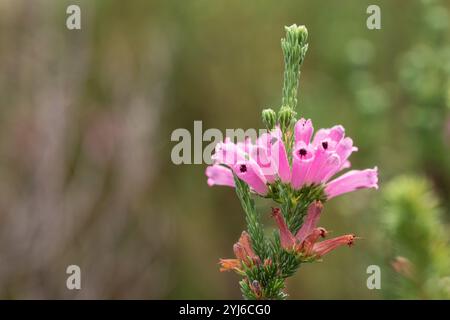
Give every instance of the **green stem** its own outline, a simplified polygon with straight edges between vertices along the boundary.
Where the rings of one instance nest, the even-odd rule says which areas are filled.
[[[255,252],[260,258],[262,260],[268,257],[266,242],[263,225],[260,221],[260,218],[255,206],[254,200],[251,197],[250,191],[248,185],[244,182],[239,179],[235,174],[234,177],[237,195],[245,212],[248,232],[252,241],[252,245]]]
[[[291,160],[291,153],[294,142],[294,128],[296,111],[298,99],[297,98],[300,75],[300,67],[305,57],[308,47],[307,41],[308,33],[306,27],[302,26],[298,26],[294,24],[293,26],[285,27],[286,33],[286,37],[281,40],[281,45],[284,57],[284,62],[285,66],[284,73],[282,95],[282,105],[279,111],[278,118],[283,134],[283,141],[285,144],[290,160]]]

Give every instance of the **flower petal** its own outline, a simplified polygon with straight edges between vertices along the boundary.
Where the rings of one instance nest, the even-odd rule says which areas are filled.
[[[294,150],[293,155],[293,164],[291,180],[291,184],[294,189],[298,189],[302,187],[306,180],[307,175],[314,160],[314,155],[313,151],[311,147],[306,145],[302,140]]]
[[[273,159],[275,163],[275,168],[276,166],[278,176],[283,183],[289,183],[291,179],[291,173],[289,161],[287,155],[286,149],[281,137],[281,132],[279,128],[276,128],[272,141],[272,146],[271,151]]]
[[[309,236],[312,233],[315,228],[320,217],[320,215],[323,209],[323,204],[319,201],[314,201],[309,205],[306,217],[304,222],[302,226],[297,233],[295,237],[300,243],[304,241],[308,235]]]
[[[324,129],[320,129],[315,135],[313,141],[313,145],[316,147],[320,145],[324,140],[328,140],[332,141],[334,145],[335,145],[341,141],[344,137],[345,133],[345,131],[344,127],[340,125],[336,125],[331,128]]]
[[[313,127],[312,122],[310,119],[304,120],[306,119],[302,118],[296,122],[294,129],[295,133],[295,143],[303,142],[307,145],[309,144],[313,133]]]
[[[268,191],[268,188],[266,184],[266,180],[259,167],[253,159],[248,161],[239,161],[233,166],[233,170],[238,177],[249,185],[253,190],[261,195],[266,195]]]
[[[353,234],[349,234],[327,240],[314,244],[313,249],[313,254],[317,256],[317,257],[321,257],[326,254],[342,245],[346,245],[351,246],[356,238]]]
[[[323,228],[321,227],[317,227],[319,228],[316,228],[305,238],[301,244],[301,252],[306,256],[311,256],[313,253],[313,248],[318,239],[322,237],[323,238],[327,235],[327,231]]]
[[[229,166],[233,166],[237,161],[241,161],[245,160],[245,156],[246,154],[243,149],[236,144],[232,143],[228,137],[225,142],[221,142],[217,144],[215,148],[215,152],[212,156],[212,158],[216,164],[224,164]]]
[[[235,270],[235,271],[239,271],[241,267],[241,262],[237,259],[221,259],[219,260],[220,268],[220,272]]]
[[[345,193],[354,191],[358,189],[367,188],[378,188],[378,170],[376,166],[374,169],[358,170],[352,170],[330,182],[329,182],[325,188],[325,192],[329,200],[330,199]]]
[[[336,146],[335,150],[339,157],[340,157],[341,163],[341,169],[340,167],[341,171],[345,165],[347,160],[353,152],[357,151],[358,149],[357,147],[353,146],[353,141],[350,137],[346,137],[340,141]]]
[[[296,243],[296,240],[288,228],[279,208],[273,208],[272,211],[272,215],[274,218],[278,226],[280,233],[280,237],[281,245],[284,249],[289,250],[293,249]]]
[[[251,258],[255,258],[257,257],[254,251],[251,243],[251,239],[249,235],[246,231],[243,231],[239,239],[238,244],[239,242],[244,249],[246,254],[246,255],[250,257]]]
[[[234,187],[235,185],[233,175],[231,170],[221,165],[212,165],[207,167],[205,173],[208,178],[207,182],[209,186],[219,185],[226,186]]]

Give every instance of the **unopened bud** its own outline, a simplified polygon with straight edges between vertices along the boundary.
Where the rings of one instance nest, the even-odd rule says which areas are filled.
[[[257,280],[253,280],[251,284],[250,283],[250,288],[257,298],[260,298],[262,296],[262,292],[261,287],[258,281]]]
[[[304,44],[307,40],[308,36],[308,32],[306,27],[304,25],[298,26],[294,24],[290,26],[286,26],[285,29],[288,41],[292,43],[300,44],[300,45]]]
[[[275,111],[269,108],[270,109],[264,109],[262,112],[262,119],[264,124],[268,130],[271,130],[275,127],[277,119],[276,120],[276,115]]]
[[[282,130],[284,131],[285,129],[290,127],[291,123],[293,123],[295,118],[295,111],[294,111],[290,108],[286,106],[282,106],[279,112],[278,119]]]

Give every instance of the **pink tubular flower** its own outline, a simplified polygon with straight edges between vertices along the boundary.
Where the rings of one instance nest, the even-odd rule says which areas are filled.
[[[349,192],[364,188],[378,188],[378,175],[377,168],[358,171],[351,171],[331,181],[328,181],[339,172],[350,167],[349,156],[358,149],[353,145],[353,140],[345,135],[345,130],[340,124],[327,129],[319,129],[313,137],[313,125],[311,120],[301,118],[295,125],[294,130],[295,142],[289,147],[284,144],[282,132],[278,126],[273,130],[262,135],[253,143],[248,139],[243,142],[235,144],[227,138],[224,142],[217,145],[213,157],[214,162],[213,169],[207,169],[208,185],[219,185],[234,186],[230,172],[223,169],[215,169],[216,166],[221,164],[231,168],[241,180],[247,183],[254,192],[264,196],[268,194],[270,185],[275,185],[279,182],[290,185],[295,190],[300,190],[304,187],[313,186],[323,186],[327,199]],[[289,163],[286,149],[292,149],[292,164]]]
[[[306,175],[305,182],[309,184],[318,184],[322,182],[322,180],[330,174],[330,172],[335,172],[339,169],[340,165],[340,158],[336,153],[329,151],[322,145],[326,143],[332,143],[327,141],[328,142],[324,142],[318,146],[315,152],[314,159],[312,162],[307,174]]]
[[[232,142],[227,138],[225,142],[221,142],[216,145],[215,149],[215,153],[212,158],[216,164],[223,164],[228,166],[232,166],[238,161],[244,160],[246,154],[243,148]]]
[[[345,134],[345,130],[341,125],[337,125],[333,127],[328,129],[320,129],[316,134],[314,137],[313,141],[313,145],[317,146],[325,141],[329,141],[334,142],[334,145],[341,141]]]
[[[209,186],[217,185],[228,186],[234,187],[235,185],[232,171],[228,168],[225,167],[221,165],[211,165],[213,166],[208,166],[205,173],[208,178],[207,182]]]
[[[342,194],[364,188],[378,188],[378,171],[376,166],[374,169],[358,170],[354,170],[350,171],[343,175],[328,183],[325,189],[328,199],[335,197]]]
[[[345,235],[337,237],[317,243],[315,243],[312,250],[314,255],[318,257],[322,257],[322,256],[339,247],[339,246],[346,245],[351,246],[356,238],[353,234],[347,234],[349,235]]]
[[[291,178],[291,174],[289,162],[286,151],[284,143],[282,140],[282,134],[280,128],[277,126],[272,135],[271,146],[271,150],[274,155],[274,160],[278,176],[283,183],[289,183]]]
[[[291,184],[294,189],[301,189],[303,186],[324,184],[327,197],[329,199],[341,194],[363,188],[378,188],[377,168],[360,171],[351,171],[341,177],[329,182],[330,178],[342,170],[350,167],[350,163],[348,159],[352,153],[358,150],[353,144],[353,140],[349,137],[345,137],[345,131],[343,127],[338,125],[328,129],[319,129],[310,143],[312,132],[312,124],[310,120],[300,119],[295,126],[295,148],[293,152],[293,163],[291,180]]]
[[[282,133],[279,127],[277,127],[269,133],[262,134],[258,139],[255,146],[251,148],[252,150],[249,154],[251,158],[256,160],[268,182],[273,183],[278,179],[285,183],[290,183],[290,167],[284,143],[282,140]]]
[[[291,184],[294,189],[299,189],[305,183],[307,175],[313,162],[314,158],[314,151],[311,147],[307,145],[301,140],[297,145],[298,146],[294,149],[293,156],[293,164],[291,180]]]
[[[235,164],[232,168],[235,173],[238,177],[249,185],[253,190],[261,195],[266,195],[268,191],[268,188],[266,184],[267,181],[262,173],[260,168],[256,162],[250,160],[248,161],[240,161]]]
[[[310,119],[306,120],[303,118],[298,121],[297,122],[294,128],[295,134],[295,140],[297,143],[301,141],[305,143],[305,144],[309,144],[313,133],[313,127],[312,123]]]
[[[260,171],[263,175],[265,179],[268,183],[274,183],[276,179],[276,169],[273,162],[271,158],[270,149],[267,149],[261,146],[257,145],[252,150],[250,154],[252,160],[253,158],[261,170]]]
[[[308,208],[307,214],[304,222],[302,226],[297,233],[295,237],[299,242],[303,242],[313,231],[319,221],[320,215],[323,209],[323,204],[319,201],[314,201]]]
[[[301,254],[305,257],[319,258],[340,246],[345,244],[351,246],[356,238],[354,235],[345,235],[320,242],[317,242],[319,238],[323,238],[327,235],[327,231],[323,228],[316,226],[320,216],[323,207],[320,201],[315,201],[309,205],[305,222],[297,233],[295,237],[288,228],[279,208],[272,208],[272,214],[278,226],[280,234],[280,240],[282,248],[288,251],[293,251]]]
[[[287,226],[279,208],[272,208],[272,215],[276,222],[279,228],[280,232],[280,239],[281,245],[284,249],[289,250],[294,249],[297,242],[295,238],[289,230]]]
[[[233,270],[239,272],[242,270],[242,263],[249,265],[254,264],[258,264],[261,262],[259,257],[255,253],[252,247],[251,240],[249,234],[245,231],[243,231],[237,243],[233,246],[233,250],[237,259],[220,259],[219,263],[221,267],[220,266],[220,271],[229,271]]]
[[[239,178],[248,184],[253,191],[261,195],[266,195],[268,191],[268,184],[276,183],[278,180],[286,184],[290,182],[291,170],[284,143],[282,140],[282,132],[277,126],[275,129],[260,136],[254,145],[249,138],[243,142],[233,143],[228,138],[223,142],[217,144],[214,155],[212,157],[214,164],[207,169],[206,173],[209,185],[222,185],[231,186],[231,181],[225,178],[229,176],[228,172],[221,169],[221,171],[214,169],[218,165],[224,165],[231,168]]]
[[[309,257],[314,255],[314,246],[316,242],[317,242],[319,238],[325,238],[327,234],[327,232],[324,228],[318,227],[313,230],[303,241],[301,245],[301,251],[305,256]]]

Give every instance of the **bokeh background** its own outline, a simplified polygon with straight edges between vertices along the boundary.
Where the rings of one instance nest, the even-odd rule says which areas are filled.
[[[449,283],[448,223],[450,216],[450,82],[449,3],[445,1],[382,1],[348,0],[339,1],[143,0],[130,1],[112,0],[82,1],[70,0],[0,0],[0,298],[54,298],[222,299],[241,298],[235,274],[218,272],[218,258],[232,257],[232,245],[245,227],[242,209],[231,187],[208,188],[204,172],[206,165],[174,165],[171,161],[171,131],[181,127],[193,132],[193,120],[203,120],[203,128],[261,128],[260,111],[267,107],[280,107],[283,64],[280,42],[286,24],[305,24],[309,31],[309,48],[300,80],[299,114],[313,119],[316,128],[342,124],[360,150],[351,157],[353,168],[380,167],[380,191],[360,191],[334,199],[327,204],[321,224],[336,235],[353,232],[364,238],[351,249],[343,248],[327,256],[322,263],[304,265],[288,283],[288,292],[293,299],[326,299],[437,298]],[[398,255],[406,256],[422,274],[399,291],[402,274],[392,272],[391,261]],[[66,266],[78,264],[82,271],[82,290],[69,291],[66,287]],[[66,7],[72,3],[81,6],[82,30],[66,29]],[[382,272],[382,290],[369,290],[366,285],[368,265],[380,265]],[[371,4],[380,5],[382,30],[368,30],[366,8]],[[440,234],[439,259],[434,259],[436,234]],[[271,228],[270,218],[264,223]]]

